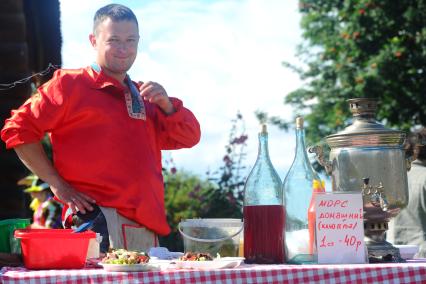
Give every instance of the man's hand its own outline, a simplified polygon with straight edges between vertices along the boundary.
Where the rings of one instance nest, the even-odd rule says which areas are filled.
[[[143,83],[139,82],[142,84],[139,89],[140,93],[141,96],[146,100],[157,105],[161,108],[163,112],[167,114],[171,114],[175,112],[175,110],[172,103],[169,98],[164,88],[159,84],[154,82],[149,81],[145,83]]]
[[[74,213],[78,210],[84,214],[86,209],[90,211],[94,209],[90,204],[96,202],[93,199],[83,193],[79,192],[70,186],[58,173],[48,158],[40,142],[35,142],[37,143],[24,144],[14,148],[18,156],[27,167],[29,169],[41,179],[50,185],[50,187],[55,196],[63,202],[67,203]]]
[[[73,213],[79,211],[84,214],[86,213],[86,209],[92,212],[93,208],[91,204],[94,204],[96,201],[83,193],[77,191],[67,183],[65,181],[61,181],[58,185],[50,185],[50,187],[55,196],[64,202],[68,204]]]

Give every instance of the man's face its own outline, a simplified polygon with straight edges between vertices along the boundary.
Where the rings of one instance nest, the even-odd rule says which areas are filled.
[[[139,38],[138,28],[136,23],[133,21],[125,21],[113,22],[109,17],[98,25],[95,35],[90,35],[90,40],[97,53],[97,62],[101,68],[112,75],[123,75],[130,69],[136,57]]]

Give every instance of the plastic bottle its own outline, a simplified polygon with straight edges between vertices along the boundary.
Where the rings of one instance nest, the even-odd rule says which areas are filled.
[[[286,226],[285,231],[286,239],[285,244],[286,258],[287,262],[295,264],[312,263],[316,262],[317,256],[312,243],[313,238],[310,237],[309,228],[308,213],[313,193],[313,188],[314,180],[319,181],[319,177],[313,169],[309,160],[305,147],[305,134],[303,126],[303,117],[297,117],[296,122],[296,148],[294,160],[284,180],[283,185],[284,204],[286,205]]]
[[[268,151],[268,138],[267,127],[263,124],[260,132],[258,136],[259,140],[258,157],[246,181],[244,191],[244,205],[243,209],[244,223],[244,255],[246,263],[262,263],[266,264],[279,263],[284,263],[285,258],[284,243],[285,213],[285,209],[283,205],[283,197],[282,193],[281,180],[271,163]]]
[[[325,192],[324,182],[322,182],[319,180],[314,179],[313,181],[312,188],[312,195],[308,211],[308,219],[309,241],[309,254],[313,255],[315,252],[315,226],[316,214],[315,199],[316,193]]]

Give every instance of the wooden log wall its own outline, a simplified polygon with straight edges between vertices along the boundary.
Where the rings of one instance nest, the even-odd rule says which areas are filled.
[[[55,0],[0,0],[0,84],[7,84],[27,77],[43,70],[50,64],[61,65],[61,39],[59,19],[59,1]],[[6,150],[5,145],[1,140],[0,145],[0,219],[31,217],[31,212],[28,208],[30,197],[22,191],[22,187],[16,184],[18,180],[30,173],[22,164],[13,150]],[[4,120],[9,117],[12,109],[17,109],[32,93],[31,82],[24,84],[19,84],[12,88],[5,90],[0,90],[0,128],[4,126]],[[39,78],[42,82],[48,80],[50,76]]]

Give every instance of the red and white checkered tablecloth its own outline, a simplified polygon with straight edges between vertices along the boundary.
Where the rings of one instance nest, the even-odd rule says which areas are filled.
[[[0,283],[8,284],[27,283],[45,284],[50,283],[74,283],[78,284],[89,283],[202,283],[300,283],[426,283],[426,262],[409,262],[407,263],[373,264],[333,265],[243,265],[237,268],[210,270],[183,270],[169,269],[162,271],[136,272],[108,272],[101,269],[59,270],[28,270],[24,268],[4,267],[0,272]]]

